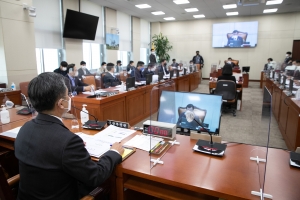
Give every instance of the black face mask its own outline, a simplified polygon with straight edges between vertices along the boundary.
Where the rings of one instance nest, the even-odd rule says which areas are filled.
[[[164,63],[164,66],[167,66],[167,63]]]

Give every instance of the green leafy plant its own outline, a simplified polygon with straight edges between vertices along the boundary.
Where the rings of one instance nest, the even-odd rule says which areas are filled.
[[[161,33],[157,35],[155,34],[152,38],[152,44],[153,44],[155,48],[156,54],[158,56],[159,60],[164,59],[166,59],[168,62],[170,59],[170,55],[168,53],[173,47],[170,43],[170,42],[167,37],[162,35],[162,33]]]

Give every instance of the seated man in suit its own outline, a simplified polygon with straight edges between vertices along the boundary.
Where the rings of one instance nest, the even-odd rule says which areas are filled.
[[[169,74],[169,71],[167,67],[167,63],[166,59],[162,59],[161,62],[161,63],[158,67],[158,72],[163,72],[165,76],[166,75]]]
[[[100,67],[101,68],[97,69],[96,75],[100,75],[105,72],[107,71],[106,68],[106,62],[102,62]]]
[[[78,94],[80,92],[87,91],[91,91],[91,87],[96,88],[92,85],[89,86],[88,84],[84,83],[77,77],[78,75],[78,70],[75,64],[70,64],[67,69],[68,73],[66,76],[69,79],[65,79],[69,81],[71,88],[68,88],[69,92],[73,93],[75,90]],[[67,86],[67,83],[66,84]]]
[[[123,71],[122,64],[121,60],[118,60],[115,67],[115,72],[118,73],[122,72]]]
[[[272,68],[273,67],[269,64],[274,60],[272,58],[268,58],[267,62],[264,67],[265,72],[267,70],[271,70]]]
[[[179,118],[178,119],[177,124],[179,127],[192,129],[194,130],[199,129],[199,124],[196,122],[202,123],[201,119],[197,116],[196,116],[194,112],[194,108],[193,104],[188,104],[186,107],[186,111],[180,114]],[[197,122],[194,121],[196,120]]]
[[[59,68],[55,69],[54,72],[62,75],[65,76],[67,75],[67,69],[68,63],[66,61],[62,61]]]
[[[84,61],[82,61],[80,62],[81,68],[78,69],[78,78],[82,79],[84,76],[85,75],[91,75],[91,74],[87,68],[86,67],[86,62]]]
[[[105,88],[114,87],[121,84],[121,82],[116,76],[115,78],[114,71],[115,73],[115,68],[113,63],[108,63],[106,69],[107,67],[107,73],[106,71],[103,77],[103,84]]]
[[[294,77],[294,80],[300,80],[300,60],[296,60],[296,62],[295,60],[296,66],[293,77]]]
[[[138,62],[136,69],[135,68],[134,73],[135,81],[140,82],[140,81],[144,81],[147,79],[143,76],[142,71],[142,69],[144,66],[143,62]]]
[[[155,73],[156,68],[156,64],[154,63],[149,63],[147,68],[145,69],[144,69],[143,73],[143,77],[146,77],[147,74],[151,74],[154,75]]]
[[[34,108],[35,108],[39,115],[34,119],[25,123],[20,130],[14,144],[16,157],[19,161],[19,173],[21,178],[19,184],[18,199],[78,199],[90,192],[109,178],[117,164],[121,163],[123,150],[122,145],[118,143],[113,144],[110,150],[103,154],[98,162],[91,160],[90,156],[85,147],[84,142],[79,136],[73,133],[66,127],[62,121],[61,116],[71,109],[71,97],[68,96],[68,92],[62,76],[52,72],[47,72],[39,75],[30,81],[28,88],[28,95]]]
[[[228,41],[227,46],[234,47],[241,47],[241,46],[243,43],[243,38],[239,36],[238,35],[239,31],[235,30],[234,30],[232,34],[233,34],[232,36],[228,38]]]
[[[225,64],[222,70],[222,75],[218,77],[218,81],[221,80],[231,80],[235,82],[236,84],[236,80],[235,76],[232,76],[233,72],[232,71],[232,66],[229,64]]]
[[[128,65],[127,66],[127,71],[130,75],[132,70],[133,70],[134,66],[134,61],[130,61]]]

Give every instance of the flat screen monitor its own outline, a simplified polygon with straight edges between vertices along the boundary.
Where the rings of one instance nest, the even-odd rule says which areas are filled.
[[[170,73],[170,78],[171,80],[174,74],[174,70],[171,70]]]
[[[193,67],[191,66],[189,68],[191,74],[193,71]]]
[[[210,133],[218,133],[220,126],[221,114],[222,96],[216,95],[196,93],[179,92],[167,91],[162,91],[160,98],[160,104],[158,114],[158,121],[170,123],[177,124],[178,127],[187,128],[194,130],[206,132],[205,131],[206,128]],[[192,111],[195,117],[193,118],[202,124],[205,129],[202,128],[199,124],[190,118],[189,118]]]
[[[164,73],[163,72],[159,72],[158,75],[158,81],[161,82],[159,81],[163,80]]]
[[[253,21],[249,22],[243,22],[227,23],[223,23],[213,24],[213,31],[212,39],[213,37],[212,45],[213,47],[226,48],[244,48],[255,47],[257,46],[258,34],[258,21]]]
[[[176,77],[179,77],[179,70],[177,68],[176,73]]]
[[[293,79],[290,79],[289,86],[288,92],[289,91],[291,94],[293,90],[293,81],[294,83]]]
[[[152,81],[152,78],[153,74],[146,74],[146,85],[150,85]]]
[[[135,87],[135,77],[130,77],[126,79],[126,89],[127,91],[131,88]]]
[[[82,39],[91,40],[95,40],[95,36],[96,34],[99,17],[79,12],[73,10],[67,9],[67,11],[64,26],[63,37],[66,38]]]
[[[184,73],[182,74],[186,75],[186,73],[187,69],[185,67],[184,69]]]
[[[283,76],[282,80],[283,78],[282,85],[285,86],[286,84],[286,76],[284,74]]]
[[[245,66],[243,67],[242,68],[242,72],[244,72],[249,73],[250,69],[250,66]]]

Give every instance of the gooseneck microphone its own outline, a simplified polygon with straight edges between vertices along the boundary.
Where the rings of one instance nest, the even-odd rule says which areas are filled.
[[[199,123],[195,118],[193,120],[207,132],[209,133],[211,139],[210,144],[213,144],[212,137],[212,133],[205,128],[202,123],[200,125],[200,121]]]

